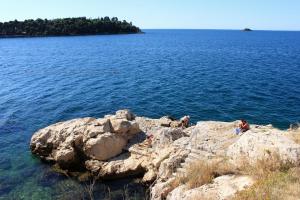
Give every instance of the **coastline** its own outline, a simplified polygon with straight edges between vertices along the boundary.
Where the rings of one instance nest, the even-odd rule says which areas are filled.
[[[238,161],[247,162],[247,165],[255,167],[257,160],[268,158],[267,163],[273,161],[275,155],[279,156],[275,162],[291,162],[291,166],[298,166],[300,162],[300,144],[297,138],[298,126],[288,130],[283,131],[275,128],[270,125],[265,126],[252,124],[250,130],[240,136],[234,133],[235,128],[238,127],[239,121],[229,122],[203,121],[186,128],[182,127],[181,120],[176,120],[165,117],[154,119],[136,116],[128,110],[119,110],[113,115],[106,115],[100,119],[90,118],[75,119],[57,123],[38,131],[32,137],[30,147],[32,152],[44,160],[54,162],[56,166],[72,171],[74,165],[83,165],[89,174],[84,177],[95,179],[108,180],[141,176],[141,183],[148,186],[151,200],[170,199],[182,199],[191,200],[196,196],[210,194],[216,199],[232,198],[238,193],[255,185],[257,181],[249,171],[238,172],[243,164]],[[209,181],[190,188],[189,183],[191,178],[189,174],[192,166],[197,163],[196,167],[201,166],[198,162],[217,166],[223,169],[226,165],[226,171],[220,172]],[[216,173],[214,172],[207,172],[202,170],[203,173]],[[217,196],[221,192],[224,196]],[[228,189],[228,184],[233,186]],[[265,151],[270,152],[265,155]],[[277,148],[273,148],[274,144]]]
[[[55,37],[70,37],[87,36],[96,36],[117,35],[124,35],[141,34],[145,34],[145,32],[139,32],[137,33],[111,33],[95,34],[82,34],[66,35],[35,35],[31,36],[27,35],[10,35],[12,36],[5,35],[7,36],[0,35],[0,39],[18,38],[38,38]]]

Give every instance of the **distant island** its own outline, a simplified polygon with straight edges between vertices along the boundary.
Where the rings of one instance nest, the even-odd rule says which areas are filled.
[[[76,18],[70,18],[54,19],[50,20],[46,19],[35,19],[37,20],[29,19],[24,21],[20,21],[16,20],[2,23],[0,21],[0,37],[24,37],[47,36],[72,36],[83,35],[118,34],[126,34],[141,33],[141,30],[130,22],[128,22],[125,20],[121,21],[116,17],[111,18],[109,17],[91,19],[84,17],[78,17]]]
[[[242,30],[244,31],[251,31],[253,30],[249,28],[245,28],[245,29]]]

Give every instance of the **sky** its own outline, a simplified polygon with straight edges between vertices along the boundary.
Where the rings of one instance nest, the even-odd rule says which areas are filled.
[[[18,20],[42,18],[46,18],[50,19],[68,17],[80,17],[85,16],[89,18],[108,16],[112,17],[116,16],[120,19],[129,21],[143,29],[242,29],[247,27],[258,30],[300,30],[300,0],[0,0],[0,21]]]

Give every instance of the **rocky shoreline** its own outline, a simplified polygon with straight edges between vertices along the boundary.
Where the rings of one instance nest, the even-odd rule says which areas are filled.
[[[236,193],[249,187],[255,183],[255,179],[249,175],[228,173],[216,175],[211,183],[205,184],[191,189],[184,184],[178,184],[174,185],[174,181],[187,173],[189,166],[196,162],[223,162],[225,157],[227,162],[238,169],[245,161],[250,165],[263,158],[273,155],[279,155],[281,161],[293,163],[298,166],[300,162],[300,146],[292,138],[293,130],[282,131],[270,126],[251,125],[251,129],[242,135],[235,135],[234,130],[238,125],[239,121],[231,122],[217,122],[213,121],[199,122],[195,125],[187,128],[182,128],[180,121],[173,120],[167,117],[156,119],[136,116],[128,110],[120,110],[114,115],[107,115],[102,118],[84,118],[71,120],[54,124],[38,131],[32,136],[30,144],[31,151],[42,159],[55,164],[67,172],[88,172],[92,176],[103,180],[124,178],[134,176],[142,176],[142,183],[149,185],[150,191],[150,199],[154,200],[165,199],[183,199],[192,200],[196,197],[216,199],[230,199]]]

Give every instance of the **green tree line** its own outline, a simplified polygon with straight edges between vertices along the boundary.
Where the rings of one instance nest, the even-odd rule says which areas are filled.
[[[116,17],[111,18],[109,17],[91,19],[84,17],[78,17],[76,18],[68,18],[48,20],[49,19],[38,19],[34,20],[32,19],[21,21],[16,20],[2,23],[0,21],[0,37],[19,36],[56,36],[79,35],[85,35],[108,34],[117,34],[138,33],[142,31],[138,28],[125,20],[121,21]]]

